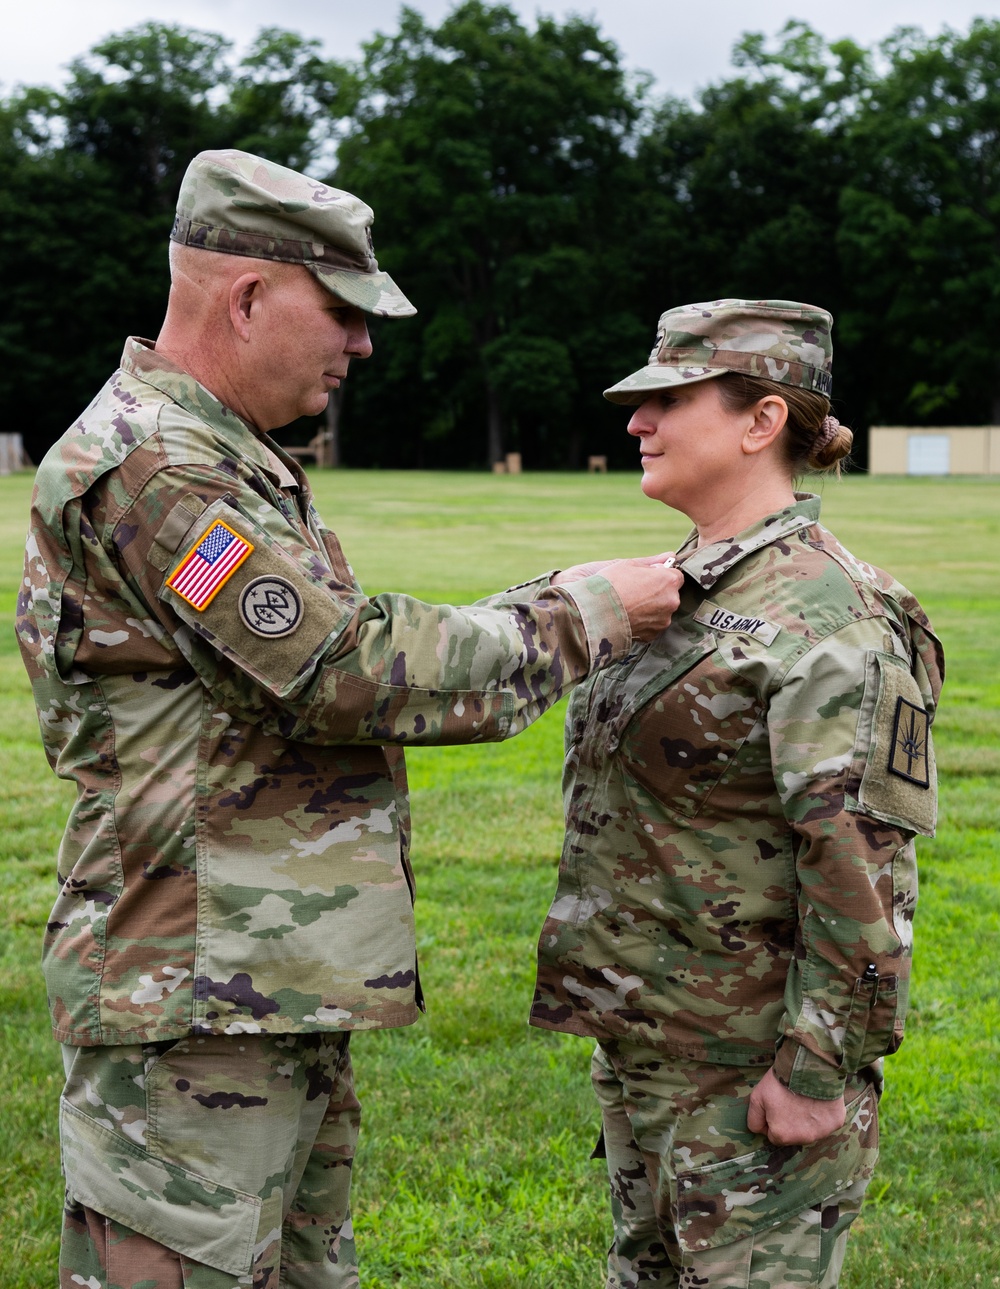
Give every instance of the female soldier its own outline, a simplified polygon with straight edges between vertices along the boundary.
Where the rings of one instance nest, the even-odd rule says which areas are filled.
[[[665,312],[648,365],[607,391],[610,401],[638,405],[628,426],[642,453],[644,494],[686,513],[697,526],[675,557],[685,576],[680,608],[667,632],[578,689],[569,709],[565,779],[566,835],[557,893],[542,932],[532,1024],[597,1038],[593,1072],[610,1175],[614,1238],[609,1255],[607,1289],[644,1285],[754,1289],[837,1285],[847,1234],[876,1161],[880,1057],[901,1043],[916,888],[914,833],[933,834],[936,792],[929,728],[944,671],[940,649],[915,598],[890,576],[852,557],[819,522],[820,499],[792,491],[795,475],[837,467],[853,438],[830,414],[832,317],[797,302],[722,300]]]

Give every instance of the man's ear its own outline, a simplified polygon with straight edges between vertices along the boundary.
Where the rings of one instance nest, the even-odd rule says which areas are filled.
[[[229,297],[229,314],[232,327],[240,339],[245,342],[249,341],[256,312],[265,284],[260,273],[249,272],[239,277],[231,285]]]
[[[768,395],[757,403],[751,410],[753,421],[744,434],[741,447],[745,454],[756,454],[771,446],[786,425],[788,417],[788,406],[784,399],[776,395]]]

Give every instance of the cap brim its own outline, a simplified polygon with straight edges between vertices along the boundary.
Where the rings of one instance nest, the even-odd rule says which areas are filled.
[[[702,367],[672,367],[661,364],[652,364],[641,369],[604,391],[604,398],[613,403],[634,406],[643,403],[651,394],[663,389],[700,382],[727,374],[725,369]]]
[[[407,317],[415,315],[417,310],[402,292],[388,274],[381,271],[370,273],[355,272],[343,269],[330,269],[314,264],[305,265],[325,288],[345,301],[371,314],[386,317]]]

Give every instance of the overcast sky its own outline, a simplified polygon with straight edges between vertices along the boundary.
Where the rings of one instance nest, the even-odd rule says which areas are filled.
[[[946,24],[964,30],[975,16],[1000,18],[1000,0],[845,0],[821,6],[801,0],[717,0],[701,6],[675,0],[582,0],[578,3],[507,0],[530,23],[539,11],[563,17],[574,11],[595,18],[604,34],[618,43],[628,66],[652,72],[659,90],[685,97],[726,74],[733,42],[747,29],[775,35],[789,18],[806,18],[829,38],[851,37],[863,44],[872,44],[901,24],[913,25],[935,34]],[[262,25],[278,25],[321,40],[328,55],[343,60],[357,56],[360,43],[377,30],[393,31],[401,5],[396,0],[226,0],[22,0],[5,6],[0,54],[0,92],[9,91],[15,83],[62,85],[67,62],[105,36],[151,18],[221,32],[234,39],[240,53]],[[409,0],[435,24],[454,6],[447,0]]]

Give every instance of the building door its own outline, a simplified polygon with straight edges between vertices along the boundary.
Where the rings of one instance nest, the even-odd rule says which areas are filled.
[[[924,435],[910,434],[908,438],[908,458],[907,473],[911,475],[948,475],[950,468],[950,439],[948,435]]]

